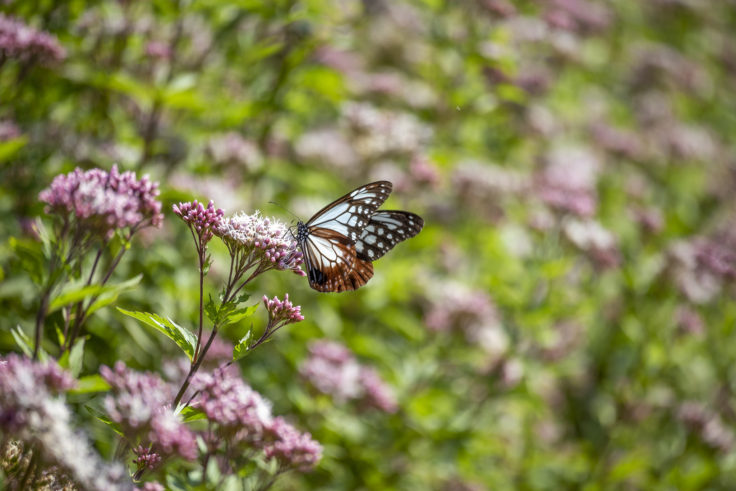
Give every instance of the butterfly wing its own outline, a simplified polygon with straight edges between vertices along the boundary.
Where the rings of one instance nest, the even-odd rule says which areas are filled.
[[[400,242],[416,235],[420,232],[423,226],[423,219],[417,215],[409,212],[396,210],[379,210],[373,214],[367,225],[362,229],[359,240],[355,241],[355,249],[358,260],[371,262],[378,259]]]
[[[315,229],[322,228],[332,230],[349,238],[352,243],[356,242],[359,238],[362,230],[369,222],[374,213],[388,197],[392,189],[392,184],[388,181],[377,181],[357,188],[318,211],[306,224],[310,232]]]
[[[355,247],[350,239],[337,231],[326,228],[319,227],[311,229],[308,235],[301,244],[305,261],[309,283],[312,288],[321,292],[338,292],[354,290],[364,285],[373,275],[373,268],[371,263],[357,257]]]

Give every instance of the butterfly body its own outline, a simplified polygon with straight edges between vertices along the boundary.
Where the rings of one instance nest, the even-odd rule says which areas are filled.
[[[373,262],[382,256],[399,242],[414,236],[422,229],[423,221],[420,217],[410,212],[393,210],[378,210],[393,189],[389,181],[377,181],[357,188],[320,210],[307,222],[298,222],[296,239],[303,253],[310,287],[323,292],[337,292],[354,290],[364,285],[373,275]]]

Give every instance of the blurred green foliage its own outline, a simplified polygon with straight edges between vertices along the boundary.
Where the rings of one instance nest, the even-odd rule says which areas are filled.
[[[274,402],[274,408],[324,445],[324,458],[315,472],[283,476],[276,488],[361,489],[729,489],[736,486],[735,310],[736,232],[734,226],[736,103],[735,2],[550,0],[539,2],[491,0],[431,1],[159,0],[7,1],[0,12],[56,37],[67,53],[63,60],[46,63],[0,58],[0,119],[19,131],[0,143],[0,307],[3,313],[0,352],[19,350],[10,330],[18,325],[31,336],[39,292],[33,281],[31,220],[44,214],[37,195],[57,174],[77,168],[119,166],[150,175],[161,183],[166,218],[163,228],[142,232],[115,274],[117,282],[142,275],[139,285],[119,295],[113,306],[167,316],[193,329],[198,315],[196,255],[186,227],[170,211],[172,203],[187,199],[213,200],[228,212],[259,210],[291,220],[272,200],[306,218],[330,200],[371,179],[391,179],[396,187],[386,207],[412,210],[425,218],[425,230],[376,263],[376,276],[360,291],[334,295],[317,293],[301,278],[285,273],[264,275],[252,289],[253,299],[288,292],[307,317],[240,362],[246,381]],[[394,387],[400,407],[394,414],[363,410],[312,391],[298,373],[310,341],[323,338],[341,341]],[[90,375],[119,359],[136,368],[158,371],[163,360],[179,355],[175,346],[108,305],[90,318],[81,375]],[[227,274],[227,252],[213,241],[214,262],[206,286],[215,293]],[[91,416],[79,413],[103,452],[113,453],[114,436]],[[230,326],[223,334],[236,343],[251,324]],[[60,313],[50,315],[46,335],[51,340]],[[80,394],[80,406],[98,394]]]

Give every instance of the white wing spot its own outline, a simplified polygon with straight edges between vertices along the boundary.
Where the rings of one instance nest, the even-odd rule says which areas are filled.
[[[381,242],[379,242],[378,245],[379,248],[384,248],[384,244]]]
[[[370,235],[365,238],[365,242],[372,245],[373,243],[374,245],[376,241],[376,237],[374,235]]]
[[[373,250],[368,250],[368,254],[371,258],[375,256],[373,255],[375,255]]]
[[[384,229],[380,228],[377,230],[378,236],[383,235],[384,231]]]
[[[393,236],[390,232],[387,236],[387,237],[390,241],[393,237]]]

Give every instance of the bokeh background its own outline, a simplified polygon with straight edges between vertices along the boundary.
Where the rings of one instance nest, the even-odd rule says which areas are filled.
[[[276,202],[305,219],[329,201],[368,181],[388,178],[395,186],[387,207],[412,210],[425,218],[425,230],[376,263],[376,276],[357,293],[319,294],[298,276],[278,272],[262,276],[251,290],[254,299],[288,293],[307,319],[284,329],[240,364],[245,380],[274,402],[274,408],[324,445],[324,459],[311,474],[288,474],[275,486],[280,489],[555,489],[576,487],[642,489],[733,489],[736,485],[736,378],[735,229],[736,152],[736,2],[729,0],[539,0],[402,0],[151,0],[6,0],[0,4],[0,351],[17,350],[9,331],[18,324],[30,334],[39,295],[10,244],[33,239],[32,221],[44,213],[37,194],[58,174],[78,167],[135,170],[160,182],[166,216],[163,227],[142,232],[116,273],[118,281],[143,273],[142,284],[119,298],[116,306],[165,314],[185,325],[196,326],[198,294],[196,255],[185,226],[169,211],[172,203],[189,199],[212,200],[229,214],[241,210],[293,220]],[[109,307],[89,319],[84,374],[121,359],[135,368],[159,371],[178,348]],[[350,373],[322,388],[309,367],[323,340],[338,342],[351,351],[350,363],[372,368],[390,389],[383,404],[369,407],[336,389],[350,383]],[[226,250],[213,242],[215,261],[206,286],[215,294],[228,270]],[[85,424],[103,454],[111,455],[114,435],[89,416]],[[242,325],[224,334],[237,340]]]

